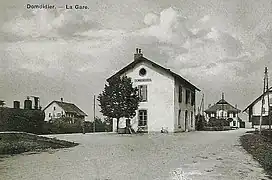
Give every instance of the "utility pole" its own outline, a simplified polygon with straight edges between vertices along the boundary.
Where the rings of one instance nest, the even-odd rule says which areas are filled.
[[[203,92],[202,101],[202,114],[204,117],[204,94]]]
[[[93,127],[93,132],[95,132],[95,116],[96,118],[95,113],[95,94],[94,97],[94,103],[93,112],[94,116]]]
[[[203,93],[202,98],[200,104],[198,108],[197,121],[199,125],[199,123],[203,123],[201,119],[202,119],[203,117],[204,119],[204,112],[203,114],[204,109],[203,111],[204,107],[204,95]],[[199,121],[201,120],[201,122]]]
[[[237,127],[238,129],[240,127],[240,123],[241,123],[239,120],[239,113],[237,104],[236,103],[235,107],[237,110],[237,125],[236,123]]]
[[[270,103],[270,91],[269,87],[268,74],[268,69],[266,68],[267,73],[266,74],[266,90],[268,94],[267,96],[268,98],[268,117],[269,129],[269,133],[271,136],[271,118]]]
[[[224,118],[224,105],[222,100],[222,112],[221,117],[223,120]],[[224,99],[224,93],[222,93],[222,99],[223,101]]]
[[[267,73],[267,67],[265,67],[265,71],[263,83],[263,93],[262,98],[261,113],[259,125],[259,134],[261,134],[261,130],[263,117],[263,109],[265,101],[265,95],[266,89],[265,91],[266,87]]]

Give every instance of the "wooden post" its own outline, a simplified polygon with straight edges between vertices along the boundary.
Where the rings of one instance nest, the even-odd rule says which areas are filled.
[[[270,108],[270,91],[268,79],[268,69],[266,69],[266,90],[268,94],[267,96],[268,98],[268,117],[269,129],[269,133],[271,136],[271,117],[270,113],[271,115]]]
[[[265,73],[263,83],[264,86],[263,87],[262,102],[261,109],[261,113],[259,125],[259,134],[261,134],[262,123],[263,115],[263,108],[265,100],[264,98],[265,96],[266,80],[267,71],[267,67],[265,67]]]
[[[202,102],[202,114],[204,117],[204,92],[202,98],[203,99]]]
[[[237,110],[237,125],[236,123],[237,128],[240,128],[240,124],[239,117],[238,107],[236,103],[235,107]]]
[[[93,111],[94,115],[93,128],[93,134],[95,131],[95,94],[94,96],[94,104]]]
[[[85,119],[83,119],[82,122],[82,133],[85,134]]]

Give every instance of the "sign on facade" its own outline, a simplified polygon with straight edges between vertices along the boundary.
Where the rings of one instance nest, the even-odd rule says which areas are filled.
[[[150,82],[152,80],[150,79],[135,79],[135,82]]]

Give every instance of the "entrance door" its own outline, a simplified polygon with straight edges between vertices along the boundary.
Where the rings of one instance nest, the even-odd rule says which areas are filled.
[[[185,114],[185,131],[189,130],[188,129],[188,111],[186,109]]]
[[[138,113],[139,113],[138,116],[138,127],[139,131],[143,131],[147,132],[148,131],[147,122],[147,110],[139,110]]]
[[[181,110],[179,110],[178,115],[178,128],[182,127],[181,126]]]
[[[245,128],[245,122],[241,121],[240,124],[240,128]]]

